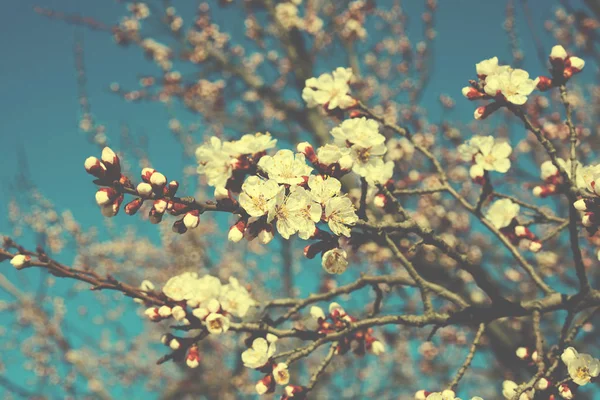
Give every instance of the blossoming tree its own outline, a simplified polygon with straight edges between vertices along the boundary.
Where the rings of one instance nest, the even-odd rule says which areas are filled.
[[[170,179],[142,154],[107,144],[106,129],[94,120],[85,92],[84,65],[78,56],[82,112],[80,127],[99,147],[98,153],[81,159],[96,188],[95,200],[103,218],[140,215],[144,228],[157,224],[162,244],[157,246],[134,231],[115,233],[114,239],[100,243],[67,214],[59,216],[50,203],[32,188],[24,192],[32,207],[23,212],[15,201],[12,212],[15,231],[30,226],[44,238],[36,250],[21,245],[16,234],[6,236],[0,258],[23,274],[37,268],[97,292],[102,305],[116,300],[106,293],[117,292],[130,298],[148,324],[130,351],[109,342],[100,348],[111,354],[127,353],[128,372],[120,377],[123,386],[148,377],[147,389],[169,398],[204,395],[215,399],[275,394],[283,399],[359,397],[434,399],[528,399],[583,398],[600,371],[600,361],[575,349],[585,349],[600,302],[595,266],[599,257],[600,195],[595,120],[575,107],[584,98],[575,82],[585,66],[584,47],[571,42],[565,32],[585,38],[585,25],[574,27],[567,11],[557,12],[553,27],[565,30],[544,61],[548,68],[529,72],[519,68],[518,50],[512,64],[492,56],[464,73],[463,99],[476,102],[473,125],[431,121],[418,102],[430,76],[436,1],[425,0],[423,40],[413,45],[405,32],[406,16],[397,2],[378,7],[371,2],[233,1],[200,4],[194,15],[182,15],[166,1],[161,9],[138,1],[127,5],[127,14],[116,26],[43,8],[36,11],[51,18],[110,32],[118,45],[139,48],[159,68],[158,76],[142,76],[138,90],[112,84],[110,90],[127,101],[153,101],[182,106],[198,118],[197,125],[187,127],[174,116],[167,125],[194,158],[198,185],[181,184],[185,177]],[[34,331],[28,357],[38,362],[41,373],[75,396],[81,379],[94,397],[111,398],[108,375],[119,375],[119,366],[68,342],[58,304],[49,311],[0,274],[0,286],[12,296],[21,320]],[[161,43],[143,28],[154,16],[168,28],[171,44]],[[245,19],[243,38],[234,28],[229,35],[215,21],[218,15]],[[66,234],[76,243],[76,256],[71,266],[58,260]],[[340,51],[348,61],[342,66],[319,62],[327,53]],[[514,11],[509,2],[505,26],[513,39]],[[71,377],[52,365],[53,356],[74,369]],[[4,388],[29,396],[29,390],[2,380]],[[42,356],[43,340],[51,340],[58,350]],[[442,106],[451,110],[454,100],[441,96]],[[369,383],[347,382],[356,373]],[[111,333],[120,332],[116,315]],[[178,71],[196,69],[193,78]]]

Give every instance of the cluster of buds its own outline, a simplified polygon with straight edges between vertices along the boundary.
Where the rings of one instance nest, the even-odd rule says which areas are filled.
[[[513,245],[517,245],[528,249],[533,252],[537,252],[541,250],[542,246],[542,242],[540,240],[528,227],[521,225],[520,226],[515,218],[508,227],[503,228],[499,230],[504,236],[508,238]]]
[[[344,330],[357,319],[349,315],[344,310],[339,304],[334,302],[330,304],[328,316],[324,312],[320,307],[315,306],[311,307],[310,314],[318,323],[317,332],[321,334],[327,334]],[[356,355],[363,355],[367,350],[378,356],[386,351],[383,344],[373,336],[373,328],[358,330],[352,334],[344,337],[338,344],[335,354],[346,354],[351,348]]]
[[[99,185],[106,186],[98,190],[95,196],[97,203],[100,207],[103,215],[109,217],[115,216],[118,212],[124,198],[123,193],[114,187],[132,187],[131,183],[127,177],[122,175],[119,157],[109,147],[105,147],[102,152],[101,159],[94,157],[88,157],[85,161],[84,166],[87,172],[97,178],[94,182]]]
[[[568,80],[574,75],[582,71],[585,65],[585,61],[579,57],[569,56],[564,47],[560,45],[557,45],[552,48],[549,58],[551,66],[551,71],[552,77],[541,76],[538,81],[537,88],[542,91],[545,91],[562,84]]]
[[[349,154],[340,157],[334,161],[324,157],[319,158],[313,146],[307,142],[302,142],[297,145],[297,151],[305,156],[306,158],[315,168],[321,175],[330,176],[339,179],[351,171],[353,164],[353,160]],[[327,149],[326,145],[323,149]],[[326,154],[324,150],[324,154]]]
[[[154,322],[158,322],[172,317],[177,321],[181,322],[184,325],[189,325],[190,322],[187,318],[187,313],[185,309],[185,303],[181,303],[183,304],[178,304],[172,307],[165,305],[158,307],[153,306],[146,309],[144,313],[149,320]]]
[[[200,307],[193,310],[192,314],[205,325],[209,333],[214,334],[219,334],[227,332],[229,330],[230,322],[229,318],[227,317],[228,313],[223,309],[220,303],[217,299],[211,299],[205,307]]]
[[[258,238],[260,243],[265,245],[271,242],[274,237],[274,229],[272,224],[266,222],[264,217],[257,218],[251,217],[243,217],[230,227],[228,235],[228,240],[235,243],[240,241],[245,237],[249,242],[257,238]]]
[[[108,217],[116,216],[124,199],[124,193],[131,193],[138,196],[124,206],[125,214],[134,215],[141,208],[145,201],[152,201],[152,206],[149,212],[149,222],[156,224],[160,222],[166,212],[174,216],[184,215],[181,219],[174,222],[173,231],[184,234],[188,229],[195,229],[199,224],[200,211],[188,203],[175,198],[179,185],[177,181],[168,181],[165,175],[152,168],[143,168],[141,174],[141,182],[135,187],[127,177],[121,173],[120,161],[117,155],[109,147],[105,147],[102,152],[101,160],[95,157],[87,158],[84,165],[87,172],[97,178],[94,182],[98,185],[105,186],[97,190],[95,197],[97,203],[101,208],[102,214]]]

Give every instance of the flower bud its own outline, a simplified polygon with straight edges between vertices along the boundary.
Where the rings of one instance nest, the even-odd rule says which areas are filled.
[[[195,368],[199,366],[200,357],[199,353],[198,348],[195,344],[189,348],[186,358],[186,363],[189,368]]]
[[[551,78],[544,76],[539,76],[538,79],[537,89],[541,91],[546,91],[552,88],[553,87],[553,83]]]
[[[334,248],[325,252],[322,256],[322,266],[325,271],[331,274],[340,274],[344,272],[347,268],[348,264],[347,255],[346,251],[338,248]]]
[[[167,196],[171,197],[175,196],[176,193],[179,187],[179,183],[177,181],[173,180],[168,183],[169,184],[165,186],[164,191],[164,195]]]
[[[271,242],[274,237],[274,235],[272,229],[264,229],[259,232],[258,237],[260,243],[265,245]]]
[[[573,398],[573,394],[571,390],[567,384],[562,384],[559,389],[559,393],[562,398],[569,400]]]
[[[387,196],[381,192],[374,197],[373,202],[374,206],[375,206],[379,208],[385,208],[385,207],[387,204]]]
[[[536,384],[535,387],[536,390],[544,391],[548,389],[550,386],[550,381],[547,379],[542,377]]]
[[[168,204],[166,200],[162,199],[157,199],[159,200],[155,200],[153,204],[153,209],[159,214],[163,214],[166,210]]]
[[[141,197],[143,197],[147,198],[151,196],[153,190],[151,185],[149,183],[143,182],[138,184],[136,189],[138,193]]]
[[[586,62],[582,59],[578,57],[569,57],[567,60],[566,65],[567,67],[572,69],[573,73],[577,73],[581,71],[584,67]]]
[[[125,205],[124,210],[125,208],[125,213],[129,215],[133,215],[139,210],[143,203],[143,199],[139,198],[136,198],[130,202]]]
[[[573,203],[573,206],[576,210],[581,211],[586,211],[587,209],[586,199],[579,199]]]
[[[239,242],[243,238],[246,225],[246,221],[241,220],[240,221],[231,227],[228,234],[228,240],[235,243]]]
[[[319,320],[325,320],[326,318],[323,309],[317,306],[312,306],[310,310],[310,313],[313,318],[318,321]]]
[[[95,197],[96,201],[99,206],[103,206],[111,203],[116,199],[118,195],[115,189],[111,188],[100,188],[96,193]]]
[[[214,196],[217,201],[225,200],[230,198],[229,190],[224,187],[216,187],[214,191]]]
[[[161,317],[166,318],[171,316],[172,312],[171,308],[165,305],[164,305],[159,308],[158,309],[158,313]]]
[[[160,187],[161,188],[166,185],[167,181],[167,178],[161,173],[156,171],[150,175],[150,184],[156,187]]]
[[[151,168],[143,168],[141,174],[141,178],[144,182],[149,183],[151,175],[155,172],[155,169]]]
[[[11,259],[10,263],[18,270],[19,270],[25,267],[30,262],[31,258],[31,257],[27,255],[17,254]]]
[[[563,46],[559,45],[556,45],[552,47],[552,48],[550,56],[550,60],[553,64],[557,62],[561,62],[567,59],[568,55],[566,51]]]
[[[429,394],[430,393],[424,390],[420,390],[415,393],[414,400],[426,400],[426,399]]]
[[[310,143],[306,142],[302,142],[297,145],[297,151],[300,153],[304,154],[308,160],[312,163],[315,163],[317,160],[317,156],[312,145]]]
[[[199,214],[198,210],[193,210],[187,213],[186,213],[183,219],[184,224],[188,229],[192,229],[196,228],[199,224]]]
[[[146,310],[144,313],[151,321],[157,321],[161,319],[160,315],[158,313],[158,308],[154,307],[151,307],[147,309]]]
[[[525,347],[519,347],[516,351],[516,355],[519,359],[524,360],[528,358],[529,356],[529,350]]]
[[[109,174],[114,177],[121,174],[120,161],[118,157],[113,150],[108,147],[104,147],[101,157],[102,161],[105,165]]]
[[[107,168],[98,158],[94,157],[88,157],[85,161],[84,165],[86,172],[96,177],[97,178],[101,179],[105,177]]]
[[[371,344],[371,350],[374,355],[380,355],[384,353],[385,353],[385,347],[382,342],[381,342],[377,340]]]
[[[470,86],[469,86],[462,88],[462,92],[463,96],[470,100],[480,99],[481,98],[485,96],[486,95],[482,93],[475,88]]]
[[[172,308],[171,313],[171,314],[175,320],[179,321],[183,320],[186,316],[186,313],[182,306],[176,306]]]

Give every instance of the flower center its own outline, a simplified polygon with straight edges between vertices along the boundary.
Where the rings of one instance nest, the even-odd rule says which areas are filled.
[[[587,367],[579,367],[576,374],[579,379],[585,379],[589,377],[589,368]]]

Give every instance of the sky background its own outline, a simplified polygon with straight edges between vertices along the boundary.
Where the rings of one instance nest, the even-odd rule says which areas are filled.
[[[40,16],[32,11],[34,5],[95,18],[108,24],[116,24],[125,13],[125,5],[108,0],[0,0],[2,7],[0,14],[0,135],[2,152],[0,158],[0,232],[9,232],[6,214],[6,205],[11,196],[11,184],[19,171],[19,154],[25,155],[29,178],[43,194],[63,210],[69,209],[84,226],[101,226],[102,218],[95,205],[93,185],[82,164],[88,155],[97,155],[98,151],[78,129],[79,111],[73,49],[76,33],[83,34],[89,96],[96,121],[107,126],[107,135],[112,146],[117,149],[121,124],[126,123],[134,135],[146,135],[149,140],[148,152],[154,165],[170,178],[177,179],[186,163],[181,158],[181,148],[168,129],[169,116],[164,108],[156,104],[129,104],[109,92],[110,82],[118,81],[126,87],[135,88],[139,73],[157,73],[156,67],[145,59],[139,49],[117,47],[109,34],[76,27]],[[507,63],[512,59],[507,36],[502,26],[505,16],[506,2],[498,0],[440,0],[436,18],[436,29],[434,74],[422,98],[422,106],[428,110],[434,122],[441,109],[438,99],[440,94],[447,94],[455,98],[457,104],[452,119],[466,122],[472,121],[473,105],[462,98],[460,90],[475,74],[474,63],[496,55]],[[535,51],[520,1],[516,1],[517,27],[526,57],[522,67],[535,76],[546,71],[535,56]],[[543,22],[550,17],[558,3],[550,0],[528,0],[528,4],[533,13],[532,28],[543,40],[547,54],[554,43],[543,28]],[[420,13],[423,8],[421,1],[405,1],[405,9],[412,21],[411,28],[417,38],[421,37]],[[173,6],[183,10],[197,3],[190,0],[173,0]],[[191,120],[186,111],[179,111],[178,116],[183,120]],[[10,375],[17,380],[23,380],[19,371],[11,371]],[[223,30],[239,22],[229,20],[221,26]],[[139,322],[133,319],[130,327],[134,332],[139,328]],[[125,220],[127,216],[120,214],[114,223]],[[14,278],[14,272],[1,270],[10,278]],[[0,268],[9,268],[10,264],[2,263]],[[578,8],[580,2],[570,2]]]

